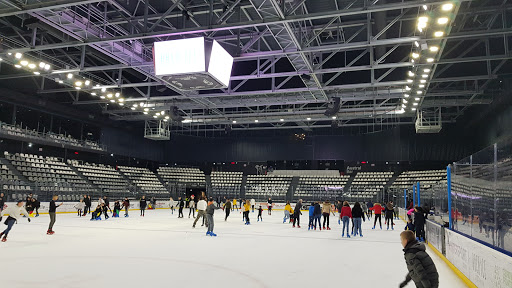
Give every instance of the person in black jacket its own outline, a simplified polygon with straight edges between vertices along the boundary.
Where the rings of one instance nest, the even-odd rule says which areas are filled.
[[[141,200],[140,201],[140,216],[143,217],[145,216],[145,211],[147,204],[147,199],[146,201],[145,196],[142,196]]]
[[[123,206],[125,210],[125,216],[123,217],[129,217],[128,211],[130,206],[130,202],[128,198],[126,196],[123,202]]]
[[[299,199],[299,200],[296,204],[294,212],[293,226],[294,228],[296,224],[298,229],[299,227],[300,229],[300,219],[302,204],[302,199]]]
[[[183,211],[185,204],[185,203],[182,198],[183,197],[179,197],[178,202],[179,200],[179,213],[178,218],[183,218]]]
[[[57,195],[55,195],[52,198],[52,202],[51,200],[49,208],[50,222],[49,227],[47,233],[47,235],[53,235],[55,232],[53,230],[54,223],[56,222],[56,208],[62,205],[64,203],[61,203],[58,205],[57,206],[55,201],[59,200]]]
[[[364,213],[359,202],[355,202],[354,206],[352,209],[353,228],[353,232],[352,230],[354,236],[360,235],[360,237],[363,237],[361,225],[362,225],[362,221],[365,221]]]
[[[0,213],[4,208],[5,202],[5,198],[4,193],[0,193]]]
[[[412,231],[407,230],[402,232],[400,235],[404,253],[404,256],[408,271],[406,278],[398,287],[404,288],[411,280],[413,280],[417,288],[435,288],[439,287],[439,275],[432,259],[426,252],[425,244],[417,242]]]
[[[269,196],[268,202],[267,200],[268,210],[268,214],[271,215],[272,211],[272,204],[273,202],[271,198]]]
[[[424,241],[425,235],[424,227],[425,223],[425,219],[424,215],[423,210],[420,206],[415,206],[414,211],[414,225],[416,229],[416,239],[419,241]]]
[[[314,206],[314,210],[313,214],[314,218],[314,227],[315,231],[317,227],[317,221],[320,230],[321,232],[322,227],[321,222],[322,210],[320,204],[317,202],[315,202]]]
[[[36,213],[35,217],[39,217],[38,209],[40,208],[40,201],[35,198],[32,198],[32,205]]]
[[[89,195],[85,195],[84,200],[85,205],[84,214],[83,214],[84,216],[91,212],[91,207],[92,203],[91,199]]]

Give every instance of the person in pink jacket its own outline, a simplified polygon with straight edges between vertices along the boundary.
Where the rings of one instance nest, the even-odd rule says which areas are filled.
[[[343,223],[342,236],[343,238],[344,236],[345,228],[346,226],[347,236],[349,238],[350,238],[349,225],[350,219],[352,218],[352,214],[350,206],[348,202],[346,201],[345,201],[341,210],[340,217]]]

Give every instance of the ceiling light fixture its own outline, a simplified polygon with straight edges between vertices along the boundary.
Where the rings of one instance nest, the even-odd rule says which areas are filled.
[[[408,84],[409,83],[412,83],[414,81],[411,79],[407,79]]]
[[[426,80],[425,79],[421,79],[420,82],[421,83],[426,83]]]
[[[27,66],[28,65],[28,61],[24,60],[20,61],[20,64],[23,66]]]
[[[441,25],[447,24],[449,20],[447,17],[442,17],[437,19],[437,23]]]
[[[410,91],[412,89],[408,86],[405,87],[406,91]]]
[[[407,106],[404,104],[402,104],[402,108],[405,108]]]
[[[423,94],[422,93],[422,91],[417,91],[416,93],[419,95]]]
[[[77,86],[81,86],[82,84],[82,82],[80,81],[76,81],[75,84]]]
[[[414,106],[418,106],[418,103],[413,103]]]
[[[449,11],[453,9],[453,4],[451,3],[445,3],[447,4],[443,4],[441,8],[442,8],[443,11]]]
[[[67,77],[68,79],[72,79],[73,78],[73,74],[69,73],[68,72]]]
[[[412,71],[408,71],[408,75],[411,77],[414,77],[414,73]]]
[[[415,101],[419,101],[421,99],[419,97],[415,97]]]
[[[76,90],[80,90],[82,88],[78,87],[75,87]]]
[[[444,34],[444,32],[442,31],[436,31],[434,34],[435,37],[442,37]]]
[[[416,41],[414,43],[416,47],[419,47],[419,43],[420,42]]]
[[[417,53],[413,52],[412,54],[412,58],[416,59],[419,58],[420,55]]]
[[[20,53],[15,53],[15,58],[17,59],[21,59],[22,58],[22,54]]]
[[[423,71],[426,73],[429,73],[431,70],[429,68],[425,68]]]
[[[42,62],[40,62],[39,65],[40,68],[43,69],[45,67],[46,63]]]
[[[20,68],[22,68],[22,66],[18,64],[14,65],[14,66],[19,69]]]
[[[118,91],[116,94],[115,92],[115,96],[116,98],[120,96],[120,93]]]
[[[408,94],[404,94],[404,97],[407,98],[411,95]]]
[[[427,58],[427,62],[431,63],[432,62],[435,60],[432,58]]]
[[[136,108],[135,107],[131,107],[131,110],[135,110]]]
[[[420,84],[418,87],[420,88],[424,88],[426,86],[424,84]]]
[[[258,123],[260,121],[258,120],[254,120],[255,123]]]
[[[413,107],[411,110],[412,111],[416,111],[416,108]]]
[[[40,72],[36,71],[32,72],[36,75],[40,75]]]
[[[104,88],[101,88],[101,92],[106,92],[106,88],[102,87]]]
[[[428,6],[427,8],[427,5],[424,5],[422,6],[424,10],[427,10]]]
[[[285,120],[281,118],[280,121],[283,122]]]
[[[89,86],[90,84],[90,80],[87,80],[84,82],[85,86]]]
[[[428,74],[422,74],[422,78],[428,78]]]
[[[312,119],[309,117],[306,118],[308,122],[309,121]]]
[[[95,96],[98,95],[94,92],[92,92],[91,95]]]
[[[233,120],[232,123],[235,124],[238,122],[235,120]]]
[[[439,47],[435,46],[430,46],[429,49],[431,52],[437,52],[439,49]]]
[[[31,69],[35,69],[37,67],[36,64],[32,63],[28,64],[28,67]]]
[[[149,113],[146,111],[144,111],[143,114],[147,115]]]
[[[101,99],[105,99],[105,96],[103,95],[100,96]]]
[[[51,66],[49,64],[45,64],[44,69],[45,70],[47,71],[50,70]]]
[[[110,93],[108,94],[107,95],[108,98],[112,98],[113,95]]]
[[[409,102],[405,99],[403,99],[403,103],[406,104]]]

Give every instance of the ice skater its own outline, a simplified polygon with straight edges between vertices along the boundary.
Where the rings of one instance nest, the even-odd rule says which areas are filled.
[[[413,223],[412,224],[412,219],[408,219],[408,221],[404,229],[405,230],[407,230],[415,232],[415,227]]]
[[[250,199],[251,208],[253,213],[254,213],[255,207],[255,199]]]
[[[112,217],[114,218],[118,218],[120,214],[121,206],[119,201],[115,201],[114,206],[113,214]]]
[[[231,201],[228,199],[227,198],[224,204],[225,217],[225,221],[227,221],[228,216],[229,217],[232,206]]]
[[[28,222],[32,221],[31,220],[29,216],[29,214],[23,206],[24,202],[22,200],[18,200],[16,205],[8,207],[0,212],[0,223],[2,219],[2,215],[9,215],[5,221],[5,225],[7,225],[7,227],[4,231],[0,233],[1,242],[5,242],[7,241],[7,237],[13,226],[17,221],[19,219],[20,215],[23,215],[28,218]]]
[[[352,209],[353,230],[353,235],[355,236],[360,235],[360,237],[363,237],[362,230],[361,225],[362,227],[362,221],[365,221],[364,211],[365,211],[361,206],[359,202],[355,202],[354,206]]]
[[[182,197],[179,197],[178,202],[179,207],[179,211],[178,218],[183,218],[183,211],[185,204],[184,199],[183,201]]]
[[[205,224],[206,211],[207,207],[207,202],[206,202],[204,197],[202,196],[201,196],[197,204],[197,206],[198,212],[194,222],[192,228],[195,228],[197,222],[202,216],[202,225],[200,226],[204,226]]]
[[[391,229],[394,230],[394,225],[393,218],[394,208],[392,203],[390,202],[388,202],[385,208],[385,222],[387,226],[387,230],[389,230],[390,226],[390,222],[391,224]]]
[[[375,207],[374,206],[374,205],[371,200],[369,200],[366,205],[368,209],[367,214],[368,212],[368,219],[372,218],[372,214],[373,210],[371,208]]]
[[[352,217],[352,211],[348,202],[349,201],[344,201],[343,204],[343,206],[341,210],[340,217],[342,220],[343,224],[342,233],[342,237],[344,237],[345,229],[346,226],[347,238],[350,238],[349,225],[349,221]]]
[[[130,206],[130,202],[128,198],[126,196],[123,202],[123,206],[125,210],[125,214],[124,217],[129,217],[128,211]]]
[[[258,218],[257,222],[261,221],[259,220],[263,221],[262,217],[263,207],[262,209],[261,204],[258,209],[258,216],[257,220]]]
[[[98,220],[102,220],[101,218],[102,210],[103,212],[102,205],[98,204],[96,208],[92,213],[91,211],[91,221]]]
[[[193,198],[191,198],[191,200],[189,202],[189,215],[188,217],[190,218],[191,213],[194,219],[195,217],[195,202]]]
[[[313,229],[314,217],[314,203],[310,203],[312,204],[310,205],[308,210],[309,212],[309,216],[308,231],[312,229]]]
[[[322,230],[321,221],[322,213],[322,209],[319,203],[320,202],[316,202],[314,206],[314,228],[316,231],[317,225],[318,222],[318,227],[320,231]]]
[[[213,198],[210,198],[206,210],[206,214],[208,225],[208,230],[206,233],[207,236],[212,236],[214,237],[218,235],[213,232],[214,228],[214,211],[219,208],[214,205],[214,203]]]
[[[173,199],[171,196],[169,202],[169,207],[171,211],[172,216],[173,215],[175,208],[174,209],[175,204]]]
[[[237,209],[235,210],[238,210],[237,201],[237,199],[235,198],[233,198],[233,207],[232,208],[234,212],[235,208]]]
[[[35,198],[32,198],[32,205],[36,213],[35,217],[39,217],[38,209],[40,208],[40,201]]]
[[[105,203],[103,204],[102,205],[102,209],[104,214],[105,220],[109,219],[108,213],[109,209],[107,205]]]
[[[55,201],[58,200],[58,196],[57,195],[53,195],[52,200],[50,203],[49,210],[50,221],[49,226],[47,233],[47,235],[52,235],[56,232],[53,231],[53,227],[56,221],[56,209],[62,205],[64,203],[61,203],[58,205],[57,206]]]
[[[270,196],[267,202],[268,208],[268,215],[271,215],[272,211],[272,207],[273,203],[272,198],[271,200]]]
[[[80,199],[80,202],[75,205],[74,208],[77,209],[77,214],[78,212],[77,216],[82,217],[83,210],[85,209],[85,202],[84,204],[83,199]]]
[[[372,229],[375,229],[376,223],[378,218],[379,221],[380,229],[382,229],[381,216],[382,212],[384,209],[381,205],[380,203],[376,203],[371,205],[374,205],[368,209],[371,209],[369,210],[375,212],[374,225]]]
[[[322,206],[323,224],[323,229],[326,230],[331,230],[330,228],[329,221],[331,210],[331,204],[329,201],[325,201]],[[327,225],[326,227],[326,223],[327,221]]]
[[[284,209],[284,213],[285,215],[283,219],[283,223],[287,222],[285,221],[289,219],[290,219],[291,222],[291,216],[293,213],[293,209],[292,209],[289,201],[287,201],[287,202]]]
[[[142,196],[141,200],[140,201],[140,216],[143,217],[145,216],[145,210],[147,206],[147,201],[145,197],[146,196]]]
[[[424,244],[417,241],[412,231],[404,231],[400,233],[401,243],[404,248],[404,256],[408,271],[406,278],[398,287],[404,288],[412,279],[417,287],[424,288],[428,287],[431,288],[435,288],[439,287],[439,275],[435,265],[431,257],[426,253],[426,249]]]
[[[293,216],[294,216],[293,221],[293,226],[294,228],[297,224],[297,228],[300,228],[300,219],[302,204],[302,199],[299,199],[299,200],[296,204]]]
[[[250,220],[249,215],[251,206],[250,204],[250,200],[246,200],[245,204],[244,205],[244,211],[245,225],[250,225]]]
[[[418,206],[414,206],[414,224],[416,232],[416,239],[421,242],[425,241],[425,233],[424,229],[425,221],[424,213],[422,208]]]

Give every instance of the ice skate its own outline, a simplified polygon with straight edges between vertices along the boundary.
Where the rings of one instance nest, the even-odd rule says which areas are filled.
[[[218,235],[212,232],[210,232],[210,236],[215,237]]]
[[[342,233],[342,239],[344,237],[344,233]]]
[[[350,235],[347,235],[347,238],[351,238]]]
[[[327,227],[327,230],[331,230],[331,228],[329,227]]]
[[[372,229],[373,231],[375,229],[375,225]]]
[[[7,236],[4,236],[1,241],[4,242],[8,241],[7,240]]]
[[[210,235],[210,231],[207,231],[206,234],[206,236],[209,236]]]

